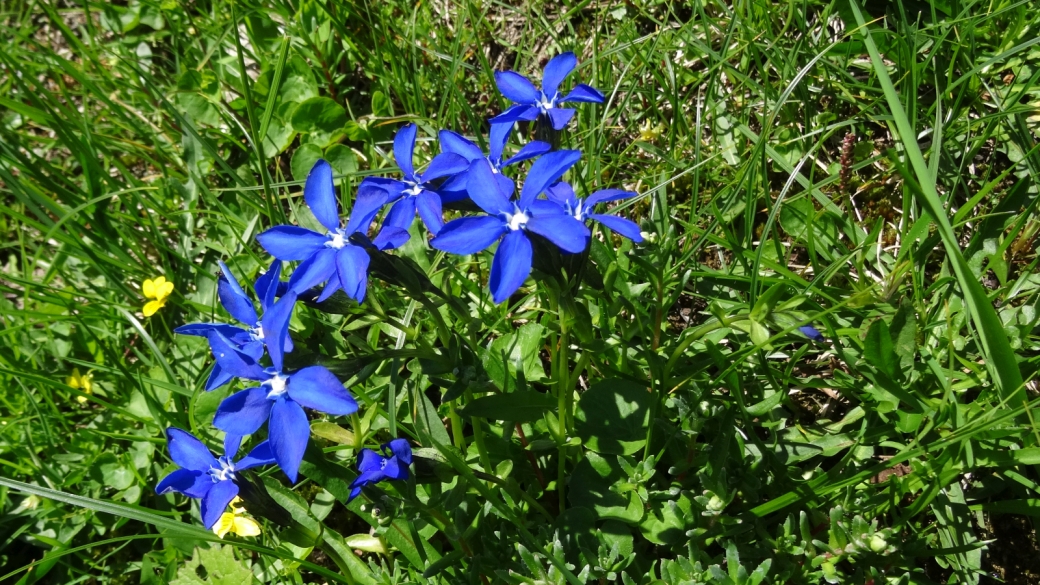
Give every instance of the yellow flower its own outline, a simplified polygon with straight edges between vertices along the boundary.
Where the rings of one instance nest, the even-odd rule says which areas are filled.
[[[145,297],[155,299],[146,303],[143,309],[143,313],[145,317],[150,317],[161,308],[165,305],[167,299],[173,291],[174,287],[173,283],[166,280],[164,276],[158,276],[155,280],[147,279],[143,282],[142,291]]]
[[[76,368],[74,368],[71,375],[67,379],[66,384],[72,388],[82,390],[83,393],[88,394],[92,394],[92,373],[88,371],[85,375],[81,375],[80,371]],[[77,396],[76,401],[82,404],[88,400],[85,396]]]
[[[223,513],[212,529],[220,538],[224,538],[229,532],[233,533],[239,536],[258,536],[261,532],[259,524],[249,517],[242,515],[245,511],[244,508],[235,506],[242,501],[237,495],[230,503],[231,511]]]

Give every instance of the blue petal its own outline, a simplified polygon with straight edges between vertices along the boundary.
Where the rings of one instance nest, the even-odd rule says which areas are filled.
[[[499,186],[499,191],[502,193],[507,193],[511,194],[515,191],[516,187],[514,182],[508,177],[503,173],[499,173],[494,176]]]
[[[550,119],[553,129],[558,131],[563,129],[572,118],[576,112],[576,110],[569,108],[560,108],[559,107],[548,110],[548,115]]]
[[[358,411],[358,404],[339,379],[326,368],[321,366],[311,366],[300,370],[291,374],[288,389],[288,395],[294,401],[305,407],[332,415],[348,415]]]
[[[385,458],[371,449],[362,449],[362,450],[357,459],[358,470],[362,473],[381,470],[384,464]]]
[[[304,260],[323,248],[328,238],[323,235],[301,227],[283,225],[272,228],[258,235],[257,240],[266,251],[277,259],[284,261],[299,261]]]
[[[511,107],[500,114],[490,119],[489,122],[494,125],[503,124],[511,124],[522,121],[532,121],[536,119],[540,113],[540,109],[536,106],[523,104],[519,104]]]
[[[240,328],[232,325],[219,323],[194,323],[181,326],[173,331],[179,334],[206,337],[213,331],[218,331],[223,335],[230,338],[244,331]]]
[[[397,458],[406,465],[410,465],[412,462],[412,451],[407,439],[401,438],[391,440],[387,445],[386,445]]]
[[[499,238],[508,228],[501,218],[492,216],[462,217],[445,225],[431,241],[430,245],[436,249],[459,255],[465,255],[474,254],[487,248]]]
[[[338,291],[342,289],[342,284],[339,279],[337,274],[336,278],[330,279],[317,298],[315,302],[322,303]]]
[[[387,202],[391,202],[400,197],[403,191],[409,188],[407,184],[400,180],[381,177],[374,177],[370,176],[363,179],[358,188],[359,193],[376,189],[381,189],[387,194]]]
[[[238,392],[224,399],[218,407],[214,417],[213,424],[216,428],[229,433],[245,436],[256,432],[270,416],[272,401],[267,398],[268,389],[264,387],[255,387]]]
[[[220,368],[219,364],[214,364],[213,368],[205,386],[205,391],[209,392],[225,384],[234,378],[231,374],[226,372]]]
[[[351,492],[348,498],[348,502],[361,493],[361,488],[365,486],[375,484],[387,478],[381,470],[373,470],[364,472],[357,477],[351,484]]]
[[[217,331],[213,331],[207,336],[213,356],[223,371],[235,377],[258,380],[263,378],[263,368],[250,356],[240,351],[232,342]]]
[[[551,99],[557,92],[560,84],[574,69],[577,64],[577,59],[573,52],[566,52],[551,59],[546,65],[543,74],[543,80],[542,89],[545,95]]]
[[[243,470],[258,466],[275,463],[275,459],[269,441],[263,441],[255,447],[244,457],[234,464],[236,470]]]
[[[258,340],[252,340],[240,346],[239,351],[253,359],[253,360],[258,362],[262,357],[265,351],[265,347],[263,342]],[[231,341],[235,342],[237,340],[233,339]]]
[[[522,209],[528,207],[533,200],[549,186],[557,182],[581,157],[580,151],[574,150],[561,150],[545,154],[532,164],[521,190],[520,201],[519,205]]]
[[[496,174],[487,160],[482,158],[472,163],[468,172],[468,180],[467,189],[472,200],[482,209],[489,214],[495,215],[513,212],[513,205],[509,199],[510,193],[503,193],[500,185],[496,178]]]
[[[290,292],[278,300],[261,318],[261,326],[264,336],[264,340],[273,365],[277,371],[281,371],[283,366],[283,353],[288,332],[291,315],[297,299],[297,294]]]
[[[415,199],[416,205],[419,215],[427,229],[431,234],[436,235],[443,226],[443,213],[441,205],[441,200],[438,194],[429,190],[423,190]]]
[[[569,206],[573,209],[578,203],[575,193],[572,187],[569,183],[560,181],[546,189],[545,194],[549,200],[565,206]]]
[[[637,224],[627,219],[615,216],[602,214],[590,214],[589,218],[602,224],[614,232],[627,238],[637,243],[643,242],[640,228]]]
[[[504,167],[540,156],[548,152],[552,149],[551,145],[545,142],[536,140],[525,145],[514,155],[502,163],[501,166]]]
[[[237,485],[231,480],[224,480],[216,483],[202,499],[201,506],[201,511],[203,523],[207,529],[211,529],[226,509],[229,503],[238,495],[239,489]]]
[[[367,273],[370,260],[368,253],[358,246],[349,245],[339,250],[336,259],[337,269],[341,286],[348,296],[360,303],[364,300],[367,287]]]
[[[528,79],[512,71],[496,71],[494,75],[496,83],[500,91],[505,97],[514,102],[521,104],[534,104],[538,102],[541,92],[538,91]]]
[[[585,84],[578,84],[573,88],[571,92],[560,100],[560,102],[573,102],[596,103],[603,103],[606,99],[601,92],[590,86]]]
[[[225,309],[238,321],[250,327],[256,326],[257,316],[253,303],[234,277],[224,262],[220,261],[221,274],[218,278],[218,296]]]
[[[411,196],[407,196],[400,199],[393,204],[383,221],[383,225],[402,229],[407,231],[410,227],[415,217],[415,197]]]
[[[310,431],[307,417],[301,406],[292,400],[282,398],[275,401],[271,413],[271,418],[269,426],[269,442],[275,459],[278,465],[293,483],[296,481],[299,467],[309,439]]]
[[[275,299],[278,295],[278,287],[281,270],[281,261],[275,259],[271,264],[267,271],[257,279],[254,285],[254,290],[261,303],[262,309],[265,310],[273,304]]]
[[[385,477],[392,480],[406,479],[408,475],[407,467],[401,465],[397,457],[390,457],[387,461],[383,468],[382,472]]]
[[[812,326],[806,325],[798,328],[801,333],[805,335],[810,339],[814,341],[822,341],[825,339],[821,332]]]
[[[468,198],[468,194],[465,192],[468,182],[468,166],[467,170],[450,177],[437,188],[437,192],[441,195],[442,202],[446,203]]]
[[[391,250],[399,247],[409,240],[410,234],[404,230],[390,226],[384,226],[372,241],[372,243],[378,250]]]
[[[565,208],[555,201],[547,199],[535,199],[526,211],[530,215],[538,216],[539,215],[559,215],[570,216],[567,212]]]
[[[388,191],[376,183],[370,183],[367,187],[359,188],[345,232],[347,236],[358,232],[367,233],[370,225],[376,215],[388,201]]]
[[[330,279],[335,273],[335,261],[336,249],[325,247],[299,265],[292,275],[289,281],[289,290],[297,294],[301,294],[311,288]]]
[[[448,130],[442,130],[438,133],[442,151],[447,152],[454,153],[463,157],[468,161],[472,161],[483,157],[483,153],[480,148],[472,142],[455,132]]]
[[[230,433],[226,433],[224,440],[224,454],[229,460],[233,460],[235,456],[236,456],[241,444],[242,436]]]
[[[162,495],[174,491],[193,498],[202,498],[215,485],[208,473],[183,469],[177,469],[161,480],[155,489],[157,494]]]
[[[513,128],[513,124],[492,124],[490,129],[489,144],[489,158],[493,161],[498,161],[500,160]]]
[[[585,201],[585,208],[591,208],[600,203],[616,201],[636,196],[636,192],[627,191],[619,189],[605,189],[596,192],[589,196]]]
[[[522,230],[513,230],[505,235],[496,252],[492,264],[489,285],[492,292],[493,300],[497,304],[506,300],[521,286],[531,271],[532,251],[531,243]]]
[[[394,152],[395,160],[407,180],[411,180],[415,174],[412,159],[414,154],[414,150],[417,128],[415,124],[407,124],[400,129],[395,135],[393,148]]]
[[[465,171],[469,165],[469,161],[463,156],[452,153],[441,153],[432,160],[426,170],[422,173],[421,180],[424,183]]]
[[[212,467],[220,467],[208,448],[198,439],[189,433],[176,427],[169,427],[166,432],[169,453],[172,460],[182,468],[193,471],[206,472]]]
[[[569,215],[563,214],[542,214],[531,216],[526,225],[527,230],[538,234],[546,238],[562,250],[569,253],[579,253],[584,251],[589,241],[591,235],[587,227],[580,221]]]
[[[304,188],[304,198],[307,205],[321,224],[330,231],[335,231],[340,227],[339,208],[336,197],[332,168],[326,160],[319,159],[314,165],[308,174]]]
[[[362,490],[360,485],[356,486],[354,484],[357,480],[351,484],[351,490],[348,496],[348,504],[359,495],[360,495]]]

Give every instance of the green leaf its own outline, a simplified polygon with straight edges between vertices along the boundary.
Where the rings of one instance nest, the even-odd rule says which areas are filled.
[[[769,316],[787,288],[785,284],[781,283],[776,283],[759,296],[754,306],[750,312],[749,317],[752,321],[760,322],[764,321]]]
[[[639,526],[640,530],[644,537],[655,544],[664,545],[677,544],[686,540],[686,518],[691,518],[692,502],[686,494],[682,493],[677,500],[652,500],[646,516]]]
[[[575,415],[575,430],[589,449],[604,454],[628,455],[636,452],[644,446],[648,427],[651,396],[644,386],[627,380],[615,378],[598,382],[581,395]]]
[[[323,421],[311,423],[311,433],[316,436],[336,443],[342,444],[353,445],[355,441],[355,436],[351,431],[331,422]]]
[[[522,369],[524,378],[532,383],[546,378],[540,354],[545,337],[545,328],[537,323],[529,323],[522,326],[513,333],[496,339],[482,354],[483,365],[489,376],[500,387],[507,387],[506,372],[516,376],[518,367]]]
[[[864,359],[871,365],[890,379],[895,379],[898,371],[898,356],[895,351],[887,324],[879,318],[869,328],[864,344]]]
[[[644,512],[643,504],[634,490],[621,493],[615,488],[627,480],[627,476],[614,456],[604,457],[594,452],[588,452],[585,458],[575,467],[570,480],[568,498],[572,506],[591,507],[600,520],[613,519],[635,524],[642,519]]]
[[[555,410],[557,406],[556,398],[548,394],[531,391],[518,391],[509,393],[489,395],[479,398],[468,404],[459,411],[460,415],[468,417],[479,417],[491,420],[497,420],[517,422],[525,422],[540,419],[545,412]]]
[[[252,571],[245,563],[235,558],[233,546],[229,545],[212,547],[208,549],[196,548],[191,560],[187,562],[178,570],[176,579],[170,581],[170,585],[246,585],[254,582]]]
[[[292,172],[293,179],[296,181],[304,181],[314,165],[323,155],[322,150],[317,145],[308,143],[300,146],[293,154],[290,165]]]
[[[335,144],[328,148],[325,153],[325,158],[333,169],[334,173],[338,175],[355,175],[358,171],[358,159],[356,154],[348,147],[342,144]]]
[[[378,90],[373,92],[371,100],[372,112],[375,117],[384,117],[388,118],[394,116],[393,106],[391,100],[381,91]]]
[[[93,474],[96,480],[100,481],[102,484],[115,490],[122,490],[128,488],[134,481],[134,473],[117,456],[111,453],[104,453],[94,463]]]
[[[293,113],[291,121],[293,129],[298,132],[310,135],[310,140],[320,148],[327,147],[344,135],[346,124],[348,120],[345,109],[332,99],[325,97],[314,97],[300,103]]]

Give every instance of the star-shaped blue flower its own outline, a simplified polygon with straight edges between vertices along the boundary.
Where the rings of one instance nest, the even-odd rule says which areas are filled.
[[[463,171],[469,166],[467,160],[456,153],[446,152],[436,155],[423,173],[417,173],[414,168],[413,161],[417,130],[416,124],[407,124],[398,131],[394,139],[394,157],[403,174],[403,180],[370,177],[363,180],[361,186],[371,185],[384,189],[388,195],[388,203],[394,204],[384,219],[383,225],[407,231],[413,222],[417,210],[428,231],[435,235],[443,225],[442,202],[435,182]]]
[[[318,221],[329,230],[325,235],[301,227],[284,225],[274,227],[258,235],[257,239],[267,252],[282,261],[302,261],[289,280],[289,291],[299,294],[323,282],[328,282],[316,302],[322,302],[338,290],[343,290],[352,299],[362,303],[366,294],[369,257],[364,247],[352,244],[350,239],[353,234],[364,235],[375,216],[386,203],[389,195],[376,185],[362,185],[359,189],[352,212],[345,228],[341,226],[331,167],[328,162],[319,159],[309,173],[304,189],[304,199]],[[390,249],[402,243],[400,229],[383,229],[373,242],[379,249]]]
[[[577,64],[576,56],[571,51],[555,57],[548,62],[543,73],[542,90],[538,89],[526,78],[512,71],[495,72],[496,83],[501,93],[516,104],[489,121],[493,124],[532,121],[541,116],[547,116],[554,130],[562,130],[575,114],[575,110],[570,108],[561,108],[558,104],[570,102],[604,103],[604,95],[587,84],[577,84],[566,96],[561,96],[558,90],[561,83],[573,70]]]
[[[630,220],[612,215],[594,213],[595,206],[601,203],[616,201],[628,198],[638,194],[618,189],[608,189],[597,191],[584,200],[576,197],[574,190],[569,183],[560,182],[546,189],[546,195],[549,200],[558,203],[567,213],[583,223],[590,219],[602,224],[613,231],[637,243],[643,240],[639,226]]]
[[[264,441],[251,450],[247,456],[237,461],[232,460],[239,450],[241,436],[229,435],[225,436],[223,457],[215,458],[201,441],[186,431],[171,426],[167,431],[168,448],[172,460],[181,467],[168,475],[155,487],[156,493],[161,495],[174,491],[192,498],[201,498],[201,510],[203,523],[208,530],[214,525],[239,490],[236,480],[236,472],[274,462],[269,441]]]
[[[272,366],[265,369],[249,356],[236,350],[232,342],[215,330],[209,337],[212,352],[220,366],[235,377],[260,382],[259,386],[240,391],[223,400],[217,409],[213,423],[215,427],[228,433],[241,436],[253,434],[268,420],[268,438],[274,458],[279,466],[294,483],[296,479],[300,463],[309,440],[310,428],[304,407],[334,415],[350,415],[358,410],[357,402],[334,374],[323,366],[309,366],[293,372],[283,372],[282,342],[288,335],[288,325],[296,295],[292,291],[281,298],[264,317],[264,332],[272,338],[267,347]]]
[[[473,162],[468,172],[468,191],[472,200],[489,215],[456,219],[448,223],[430,243],[434,248],[458,255],[473,254],[487,248],[496,241],[501,240],[492,263],[489,284],[495,304],[501,303],[514,293],[530,273],[532,266],[532,245],[527,232],[543,236],[566,253],[580,253],[585,249],[590,233],[584,224],[565,212],[557,203],[537,198],[549,185],[556,182],[580,157],[580,152],[572,150],[550,152],[538,159],[532,166],[526,178],[518,200],[510,200],[511,192],[503,192],[488,162],[482,159]]]
[[[449,130],[441,130],[439,135],[442,151],[458,154],[467,160],[469,164],[481,159],[486,159],[494,172],[503,192],[513,192],[516,188],[514,182],[502,173],[505,168],[514,164],[540,156],[551,150],[551,145],[541,141],[532,141],[522,147],[516,154],[503,160],[503,155],[514,124],[495,124],[491,126],[489,140],[489,152],[486,156],[477,145],[459,134]],[[444,204],[466,198],[467,172],[464,171],[447,180],[439,190]]]
[[[361,492],[362,487],[375,484],[387,480],[406,480],[409,476],[409,466],[412,461],[412,453],[411,448],[406,439],[396,439],[380,446],[381,454],[369,449],[363,449],[357,459],[358,463],[359,475],[350,485],[351,490],[348,498],[348,502],[358,496]]]
[[[263,356],[265,337],[261,322],[253,303],[224,262],[219,262],[221,272],[218,278],[218,298],[225,309],[239,322],[246,326],[244,329],[233,325],[220,323],[193,323],[176,328],[175,333],[206,337],[215,329],[236,345],[239,350],[257,360]],[[275,260],[266,272],[257,279],[253,287],[262,309],[265,313],[274,303],[277,296],[285,292],[285,284],[279,281],[281,261]],[[205,387],[205,391],[210,391],[230,381],[233,377],[217,364],[213,369]],[[283,350],[287,353],[292,351],[293,346],[290,338],[286,337]]]

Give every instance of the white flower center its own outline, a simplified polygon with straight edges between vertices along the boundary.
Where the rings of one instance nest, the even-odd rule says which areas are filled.
[[[572,216],[579,221],[584,221],[583,213],[582,204],[580,201],[574,206]]]
[[[251,329],[251,333],[256,340],[263,341],[265,337],[264,336],[264,332],[261,325],[258,322],[255,327]]]
[[[289,376],[283,376],[279,373],[276,373],[273,377],[262,383],[271,390],[268,391],[267,398],[272,400],[285,393],[286,393],[289,380]]]
[[[209,469],[209,473],[213,478],[214,482],[225,481],[231,479],[235,479],[235,469],[233,464],[225,457],[221,457],[217,460],[221,468],[212,467]]]
[[[517,210],[517,212],[512,214],[506,213],[506,222],[510,230],[515,231],[524,227],[530,218],[522,211]]]
[[[330,247],[336,249],[340,249],[346,246],[347,240],[342,230],[338,230],[334,233],[329,233],[329,240],[325,244],[326,247]]]
[[[543,92],[539,101],[537,105],[543,112],[546,112],[554,107],[555,99],[551,99],[546,96]],[[555,98],[555,95],[552,97]]]
[[[406,182],[412,186],[403,192],[405,196],[416,196],[421,193],[423,189],[416,183],[410,182]]]

